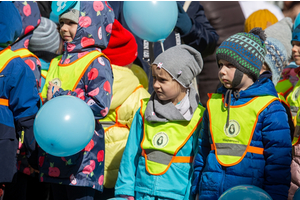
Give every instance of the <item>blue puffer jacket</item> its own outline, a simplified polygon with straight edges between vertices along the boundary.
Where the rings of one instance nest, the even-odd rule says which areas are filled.
[[[292,151],[290,133],[286,111],[279,101],[274,101],[262,111],[258,118],[257,124],[250,145],[264,148],[263,155],[247,153],[244,158],[239,164],[229,167],[221,166],[216,159],[215,150],[211,151],[210,146],[212,142],[209,126],[208,112],[206,111],[203,118],[203,127],[199,141],[199,146],[198,153],[195,160],[194,167],[195,168],[192,187],[192,195],[199,194],[199,199],[217,200],[223,192],[230,188],[238,185],[247,184],[254,185],[263,189],[275,200],[280,200],[287,199],[291,178],[290,168]],[[274,86],[269,78],[262,78],[244,91],[240,91],[240,98],[236,99],[233,95],[230,105],[241,105],[250,101],[253,97],[258,96],[270,95],[277,96]],[[225,95],[226,88],[222,87],[217,92]]]
[[[0,70],[0,99],[8,100],[10,106],[0,105],[0,164],[0,183],[11,182],[17,170],[17,162],[16,158],[19,138],[21,134],[24,130],[24,157],[28,158],[36,148],[36,145],[33,132],[33,127],[35,115],[38,111],[39,105],[39,97],[34,76],[34,75],[30,69],[20,57],[16,57],[8,62],[6,66],[3,70]],[[0,19],[0,54],[2,54],[0,59],[4,59],[2,53],[10,48],[3,48],[13,43],[21,32],[22,28],[22,23],[21,18],[14,4],[10,2],[2,1],[0,4],[0,12],[3,16]],[[4,66],[0,66],[1,69]]]

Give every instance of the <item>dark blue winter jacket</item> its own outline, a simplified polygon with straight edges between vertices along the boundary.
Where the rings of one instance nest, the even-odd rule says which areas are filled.
[[[216,158],[215,150],[211,150],[211,146],[212,142],[210,130],[210,122],[208,118],[208,111],[204,112],[203,123],[203,127],[199,141],[199,146],[198,153],[195,160],[194,167],[194,176],[192,188],[192,194],[199,194],[199,199],[203,199],[216,200],[228,189],[235,186],[245,184],[254,185],[263,189],[275,200],[287,199],[291,178],[290,168],[292,148],[291,144],[290,131],[286,111],[280,102],[276,100],[264,109],[259,115],[250,146],[264,148],[263,155],[251,153],[247,153],[242,161],[234,166],[226,167],[219,164]],[[237,100],[232,93],[230,106],[241,105],[247,103],[256,96],[262,96],[269,95],[278,96],[271,79],[267,78],[261,78],[244,91],[240,91],[240,96]],[[222,86],[217,92],[224,94],[228,90]]]

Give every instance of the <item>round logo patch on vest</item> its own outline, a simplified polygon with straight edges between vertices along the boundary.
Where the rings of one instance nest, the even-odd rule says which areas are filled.
[[[53,78],[51,82],[56,85],[60,87],[61,87],[61,80],[58,78],[54,78],[54,80]]]
[[[292,100],[295,101],[298,99],[300,92],[300,87],[296,88],[292,95]]]
[[[229,125],[226,129],[226,123],[224,127],[224,131],[226,135],[226,136],[231,137],[236,137],[240,132],[240,126],[238,122],[234,120],[230,120],[229,123]]]
[[[161,148],[165,147],[168,143],[169,139],[167,134],[164,132],[160,132],[158,133],[153,137],[152,142],[153,146],[157,148]]]

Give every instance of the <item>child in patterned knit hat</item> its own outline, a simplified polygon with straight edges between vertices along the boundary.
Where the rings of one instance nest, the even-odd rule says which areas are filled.
[[[266,54],[265,42],[266,38],[264,32],[261,28],[254,28],[248,33],[238,33],[229,37],[219,47],[216,52],[216,56],[219,67],[219,78],[223,85],[218,89],[216,93],[210,95],[207,105],[207,109],[203,117],[203,126],[199,141],[199,149],[194,164],[194,173],[192,189],[192,195],[199,195],[198,199],[204,199],[217,200],[227,189],[239,185],[253,185],[263,189],[275,200],[287,199],[288,191],[291,178],[290,172],[291,152],[291,141],[287,114],[284,108],[278,99],[277,93],[271,80],[267,78],[258,81],[258,79]]]

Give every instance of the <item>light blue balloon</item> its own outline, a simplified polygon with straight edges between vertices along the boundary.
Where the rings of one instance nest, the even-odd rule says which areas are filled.
[[[240,185],[231,188],[225,191],[219,198],[219,200],[272,200],[272,199],[269,194],[262,189],[258,187],[251,185]]]
[[[176,1],[125,1],[123,7],[123,11],[125,20],[130,30],[136,35],[142,39],[152,42],[162,41],[168,37],[173,30],[176,24],[178,16],[178,10]]]
[[[45,103],[42,107],[38,112],[35,119],[34,124],[34,135],[37,142],[40,147],[46,152],[52,155],[62,157],[73,155],[77,153],[83,149],[89,142],[91,140],[94,133],[95,121],[93,113],[89,106],[82,100],[76,97],[70,96],[59,96]]]
[[[293,199],[294,200],[300,200],[300,188],[298,188],[295,193]]]

